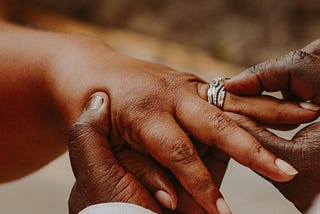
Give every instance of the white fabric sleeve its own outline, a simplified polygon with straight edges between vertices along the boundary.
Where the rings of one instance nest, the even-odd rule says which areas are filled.
[[[155,214],[155,213],[149,210],[137,205],[128,203],[113,202],[111,203],[103,203],[90,206],[79,212],[79,214],[110,214],[108,213],[117,214]]]
[[[311,206],[310,210],[308,210],[307,214],[320,214],[320,194],[318,194],[318,195],[314,202],[312,208]]]

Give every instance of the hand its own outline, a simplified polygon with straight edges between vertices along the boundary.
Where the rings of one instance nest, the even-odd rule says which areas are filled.
[[[274,186],[303,213],[311,206],[314,199],[320,192],[320,154],[320,123],[315,123],[302,129],[294,136],[292,140],[285,140],[278,137],[245,116],[232,113],[227,113],[229,116],[250,133],[264,146],[282,158],[286,160],[296,168],[299,172],[293,180],[283,183],[271,181]]]
[[[286,55],[262,63],[249,68],[240,74],[225,82],[227,90],[233,93],[243,95],[257,95],[264,91],[282,91],[284,97],[290,100],[307,101],[308,99],[311,103],[320,104],[320,87],[319,83],[320,79],[320,40],[317,40],[300,50],[294,51]],[[312,110],[320,110],[319,106],[308,103],[301,103],[306,107],[310,108]]]
[[[115,151],[111,151],[106,137],[110,134],[110,124],[105,121],[110,121],[109,114],[109,101],[106,94],[100,92],[93,94],[91,100],[85,110],[79,118],[73,125],[70,131],[69,153],[71,162],[76,178],[76,182],[70,195],[69,204],[70,213],[76,213],[88,206],[97,203],[114,201],[121,202],[134,203],[143,206],[159,213],[161,212],[158,205],[152,198],[156,198],[160,204],[167,208],[166,213],[176,208],[175,212],[182,213],[206,213],[196,201],[182,187],[178,182],[174,183],[177,189],[177,195],[167,176],[152,159],[144,155],[134,151],[127,147],[123,147]],[[199,152],[202,156],[204,162],[208,167],[215,179],[215,183],[220,186],[224,174],[229,160],[227,156],[218,150],[213,148],[206,149],[203,145],[193,140]]]
[[[276,157],[262,148],[257,141],[234,123],[219,110],[206,102],[206,92],[208,85],[197,77],[184,73],[180,73],[166,67],[141,61],[120,55],[109,48],[102,42],[81,36],[44,32],[22,28],[1,23],[1,62],[0,70],[4,73],[0,79],[2,104],[0,108],[2,137],[3,144],[1,152],[2,161],[1,168],[5,172],[0,181],[11,180],[37,169],[64,151],[64,143],[66,139],[66,127],[70,126],[81,113],[88,97],[95,91],[105,91],[110,96],[112,129],[111,142],[117,144],[110,147],[118,146],[119,142],[127,142],[133,147],[145,150],[165,166],[169,167],[188,192],[192,194],[207,211],[216,214],[215,201],[222,196],[214,185],[210,174],[201,161],[193,145],[184,131],[190,133],[201,142],[221,148],[240,162],[274,179],[281,180],[288,180],[294,177],[281,171],[275,164]],[[28,161],[25,165],[18,164],[19,160]],[[12,150],[12,146],[19,148],[28,148]],[[193,176],[195,168],[198,174]],[[12,44],[12,37],[16,41]]]
[[[217,213],[216,200],[223,200],[220,192],[214,184],[210,173],[201,160],[188,136],[185,132],[189,133],[197,140],[208,145],[216,146],[242,164],[251,168],[277,181],[287,181],[294,177],[293,169],[285,172],[277,164],[277,157],[265,149],[249,134],[239,127],[220,110],[207,102],[206,93],[208,86],[206,82],[191,74],[178,72],[166,67],[123,56],[106,47],[104,43],[75,39],[67,44],[78,43],[65,53],[71,54],[67,57],[63,57],[53,66],[50,79],[54,83],[51,87],[55,95],[55,99],[63,112],[67,121],[72,121],[79,112],[79,108],[85,99],[94,91],[104,91],[109,94],[111,106],[111,122],[112,132],[110,138],[111,148],[118,147],[120,141],[124,145],[128,143],[137,150],[148,153],[158,162],[170,170],[183,186],[208,213]],[[306,111],[299,107],[298,111],[303,111],[302,115],[314,118],[315,112]],[[282,104],[290,108],[297,108],[297,105],[291,106],[284,103]],[[259,103],[260,99],[251,101],[247,103]],[[257,108],[254,114],[259,115],[259,111]],[[269,118],[277,118],[275,115]],[[276,115],[276,111],[271,114]],[[289,119],[294,117],[285,117]]]
[[[109,103],[107,95],[100,92],[93,95],[91,100],[83,113],[70,129],[69,153],[72,167],[76,178],[76,182],[72,190],[69,201],[69,207],[70,213],[77,213],[81,210],[90,205],[105,202],[124,202],[137,204],[150,209],[158,213],[162,213],[159,205],[154,201],[153,196],[165,206],[170,209],[176,208],[177,200],[175,190],[165,173],[153,161],[146,157],[128,149],[124,149],[115,157],[108,144],[107,137],[110,132]],[[121,162],[125,162],[125,164],[135,175],[132,174],[121,165]]]

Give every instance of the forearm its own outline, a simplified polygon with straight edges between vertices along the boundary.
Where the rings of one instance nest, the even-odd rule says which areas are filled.
[[[55,96],[53,89],[51,75],[53,65],[55,61],[63,51],[65,36],[60,34],[50,33],[31,30],[0,22],[0,96],[1,100],[0,111],[0,116],[1,120],[0,127],[0,142],[1,146],[0,155],[0,182],[6,181],[18,178],[31,172],[41,167],[58,156],[66,150],[67,141],[66,126],[67,117],[72,120],[67,114],[77,114],[80,110],[80,106],[74,107],[74,111],[65,109],[61,103],[66,101]],[[68,95],[74,101],[79,100],[82,95],[78,93]]]

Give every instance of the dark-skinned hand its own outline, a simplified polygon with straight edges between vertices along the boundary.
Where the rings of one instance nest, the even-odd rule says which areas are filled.
[[[76,213],[88,206],[95,204],[106,202],[118,202],[133,203],[144,207],[159,213],[207,213],[181,185],[169,171],[162,168],[150,157],[135,151],[128,146],[116,148],[112,152],[107,139],[110,133],[109,112],[109,101],[106,94],[99,92],[93,95],[91,100],[82,114],[70,129],[70,135],[69,150],[72,167],[76,178],[75,184],[70,195],[69,204],[69,209],[70,213]],[[224,175],[229,159],[224,153],[213,147],[208,149],[193,139],[192,140],[195,144],[204,163],[214,177],[214,181],[219,187]],[[170,180],[174,181],[174,187]]]
[[[272,92],[281,91],[285,101],[296,101],[301,102],[300,105],[311,110],[319,112],[320,96],[320,40],[316,40],[300,50],[294,51],[286,55],[255,65],[227,81],[225,84],[226,89],[232,93],[240,95],[259,95],[265,91]],[[291,141],[283,140],[268,132],[259,125],[243,117],[238,115],[237,121],[248,131],[260,141],[264,146],[289,162],[300,172],[292,181],[282,184],[274,182],[274,184],[282,193],[287,198],[294,203],[297,208],[301,211],[305,211],[310,205],[316,194],[320,192],[320,158],[319,151],[320,123],[313,124],[301,130],[296,135]],[[278,111],[278,109],[273,110]]]
[[[171,171],[180,183],[208,213],[218,213],[217,202],[223,200],[223,196],[215,185],[211,174],[202,161],[187,133],[191,135],[200,142],[207,145],[217,147],[240,163],[276,181],[287,181],[293,178],[295,174],[294,170],[284,171],[282,166],[286,160],[281,160],[261,146],[257,140],[244,130],[239,127],[218,108],[208,103],[207,98],[208,83],[195,75],[184,72],[179,72],[165,66],[136,59],[122,55],[114,51],[103,42],[93,39],[74,37],[72,41],[66,43],[66,51],[59,51],[64,54],[58,57],[57,64],[50,66],[51,70],[48,80],[55,99],[70,125],[80,113],[84,104],[90,95],[96,91],[102,91],[108,94],[110,101],[110,110],[111,130],[109,143],[111,148],[128,145],[137,151],[147,153],[162,166]],[[278,118],[278,112],[272,111],[265,113],[254,107],[249,111],[242,107],[243,99],[246,99],[246,104],[255,106],[262,102],[266,105],[279,106],[277,101],[267,98],[247,99],[234,95],[234,101],[233,110],[243,110],[245,114],[255,116],[272,123]],[[290,112],[282,117],[283,123],[294,124],[314,120],[315,112],[307,111],[295,104],[289,102],[281,104],[283,112]],[[290,113],[297,117],[289,117]]]
[[[225,82],[225,87],[229,92],[240,95],[259,95],[264,91],[272,92],[281,91],[283,94],[285,99],[296,101],[310,101],[309,109],[319,110],[319,106],[312,105],[312,103],[316,104],[320,104],[320,40],[316,40],[302,49],[290,52],[290,53],[280,57],[275,58],[251,67],[238,75]]]
[[[230,117],[262,143],[262,145],[282,158],[286,160],[296,168],[299,173],[290,181],[281,183],[279,182],[271,181],[272,184],[289,200],[294,204],[299,211],[304,212],[311,206],[314,199],[320,192],[320,127],[320,123],[318,122],[301,129],[291,140],[286,140],[277,136],[255,122],[246,117],[245,116],[233,113],[227,113]]]

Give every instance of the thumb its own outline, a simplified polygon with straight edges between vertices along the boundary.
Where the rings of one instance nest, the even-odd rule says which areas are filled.
[[[69,209],[70,213],[76,213],[89,205],[106,202],[123,202],[134,203],[160,213],[161,211],[159,207],[155,202],[152,197],[137,179],[122,167],[115,158],[113,153],[109,148],[109,144],[107,139],[110,129],[109,101],[108,96],[104,93],[99,92],[92,95],[90,100],[84,111],[77,121],[72,126],[69,133],[69,151],[70,159],[73,171],[76,178],[76,183],[69,198]]]
[[[109,100],[106,94],[101,92],[97,92],[91,96],[90,100],[87,104],[84,111],[80,116],[77,121],[73,124],[69,131],[69,151],[70,159],[73,171],[76,178],[84,173],[84,168],[93,168],[86,165],[86,162],[93,164],[105,163],[106,155],[105,151],[109,149],[109,144],[107,141],[107,136],[109,133],[110,128],[109,109]]]

